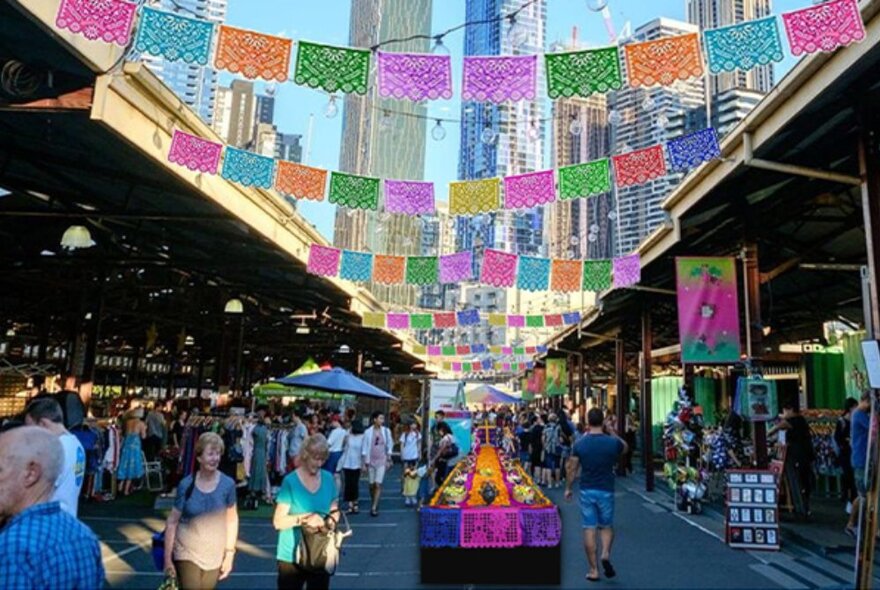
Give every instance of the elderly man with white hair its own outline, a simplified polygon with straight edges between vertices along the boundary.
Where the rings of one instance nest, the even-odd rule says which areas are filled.
[[[24,426],[0,434],[0,524],[0,588],[17,590],[42,589],[88,590],[104,587],[104,575],[99,544],[93,532],[78,520],[62,510],[59,502],[51,500],[57,479],[63,467],[64,459],[63,450],[57,436],[37,426]]]

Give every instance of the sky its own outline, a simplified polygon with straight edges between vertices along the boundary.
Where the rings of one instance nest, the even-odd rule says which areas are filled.
[[[337,45],[347,45],[351,0],[229,0],[228,24],[292,38]],[[331,119],[324,116],[328,100],[326,93],[288,83],[276,88],[276,124],[280,132],[302,134],[304,143],[304,164],[333,170],[338,169],[341,138],[342,116],[341,99],[339,114]],[[547,43],[571,39],[573,27],[578,27],[579,40],[597,46],[608,44],[608,35],[602,15],[587,9],[588,0],[548,0]],[[628,21],[634,29],[657,17],[685,20],[685,0],[608,0],[614,28],[620,31]],[[441,199],[448,181],[456,180],[460,132],[455,124],[445,124],[446,138],[438,142],[428,137],[425,179],[436,183]],[[447,37],[444,43],[450,48],[454,66],[454,86],[457,95],[451,100],[433,101],[428,108],[428,117],[458,118],[460,107],[458,95],[464,32],[460,31]],[[432,32],[437,33],[465,22],[465,0],[433,0]],[[300,212],[326,237],[332,240],[335,205],[300,201]],[[777,13],[810,6],[811,0],[773,0],[773,11]],[[790,57],[776,68],[777,81],[794,65],[794,60]],[[230,78],[227,74],[221,81],[228,83]],[[411,0],[392,0],[397,3]]]

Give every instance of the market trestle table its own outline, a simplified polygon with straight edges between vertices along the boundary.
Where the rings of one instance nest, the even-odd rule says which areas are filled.
[[[476,549],[458,548],[421,548],[421,584],[492,584],[515,585],[559,585],[561,581],[561,555],[560,544],[552,547],[529,547]]]

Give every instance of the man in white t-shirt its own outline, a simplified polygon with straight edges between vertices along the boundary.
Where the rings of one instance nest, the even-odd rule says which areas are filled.
[[[384,426],[384,414],[379,411],[374,411],[371,417],[371,426],[364,434],[362,453],[363,461],[368,468],[368,472],[372,504],[371,509],[371,516],[378,516],[378,506],[386,470],[392,466],[392,458],[393,440],[389,429]]]
[[[78,501],[84,478],[86,457],[84,449],[76,437],[65,428],[62,408],[56,400],[48,397],[44,397],[33,400],[26,409],[25,418],[26,424],[42,427],[58,437],[64,451],[64,461],[62,469],[55,483],[55,489],[51,500],[60,502],[62,509],[77,518],[78,508]]]

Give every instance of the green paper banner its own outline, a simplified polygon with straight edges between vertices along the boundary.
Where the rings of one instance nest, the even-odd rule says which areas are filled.
[[[591,197],[610,191],[612,187],[610,169],[610,159],[605,159],[559,168],[559,200],[566,200]]]
[[[568,373],[567,360],[563,358],[553,359],[546,359],[546,380],[545,391],[548,396],[561,396],[566,394],[568,390]]]
[[[542,315],[528,315],[526,318],[526,326],[530,328],[541,328],[545,326],[545,317]]]
[[[612,283],[611,271],[612,269],[612,260],[585,260],[583,270],[583,290],[587,291],[600,292],[610,288]]]
[[[410,317],[410,325],[412,329],[433,329],[433,316],[430,314],[412,314]]]
[[[331,176],[328,202],[354,209],[378,210],[378,206],[380,187],[380,180],[376,178],[366,177],[346,174],[333,171]]]
[[[406,283],[414,285],[426,285],[438,283],[438,274],[439,270],[438,257],[434,256],[426,257],[408,257],[406,269]]]
[[[296,84],[325,90],[329,93],[341,92],[365,95],[367,93],[370,67],[370,50],[365,50],[330,46],[301,41],[298,45],[298,51],[294,79]]]
[[[456,350],[455,346],[443,346],[441,350],[443,356],[456,356]]]
[[[603,93],[623,88],[623,79],[620,64],[619,50],[617,46],[603,48],[545,55],[548,94],[551,99],[566,98],[575,96],[588,97],[595,93]]]

